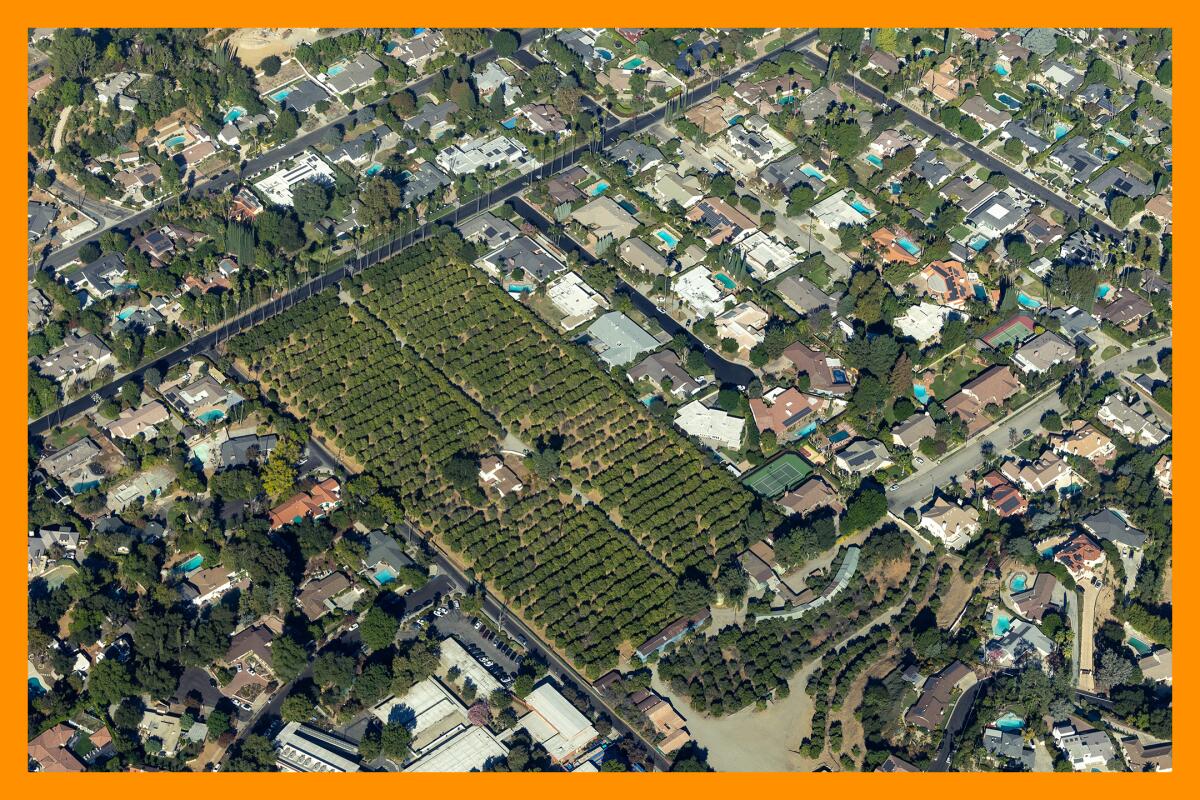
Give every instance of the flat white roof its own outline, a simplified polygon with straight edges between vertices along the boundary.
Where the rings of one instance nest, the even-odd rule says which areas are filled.
[[[509,749],[484,728],[471,726],[464,729],[407,767],[404,772],[468,772],[481,769],[491,760],[501,758],[507,755]]]

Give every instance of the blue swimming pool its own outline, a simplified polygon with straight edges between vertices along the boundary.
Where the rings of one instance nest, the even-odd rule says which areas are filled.
[[[513,284],[508,286],[508,292],[513,293],[531,293],[533,290],[533,286]]]
[[[1026,89],[1030,91],[1037,92],[1043,94],[1048,94],[1047,90],[1039,84],[1030,82],[1026,84]]]
[[[602,48],[596,48],[595,51],[598,56],[603,60],[607,61],[612,60],[613,54],[609,50]]]
[[[218,409],[213,409],[202,414],[197,417],[198,420],[205,423],[208,423],[222,419],[225,415],[223,411]]]
[[[197,553],[176,567],[180,573],[189,573],[199,568],[204,563],[204,558],[202,554]]]
[[[664,229],[655,230],[655,235],[670,248],[673,249],[678,245],[679,241],[674,235]]]
[[[627,199],[621,199],[616,201],[620,207],[632,215],[636,215],[638,211],[637,207]]]
[[[1108,137],[1113,139],[1120,146],[1127,148],[1131,145],[1131,140],[1123,135],[1115,131],[1108,131]]]
[[[282,89],[270,95],[271,99],[278,103],[282,103],[290,93],[292,89]]]
[[[896,180],[891,183],[891,193],[894,195],[900,195],[902,192],[902,184]]]
[[[719,283],[727,289],[732,290],[736,289],[736,284],[733,280],[723,273],[717,272],[714,277],[718,283]]]
[[[1127,643],[1132,648],[1141,656],[1147,655],[1153,650],[1152,646],[1134,637],[1130,637]]]
[[[1053,133],[1055,141],[1056,141],[1062,138],[1071,130],[1071,126],[1065,123],[1057,122],[1054,126]]]
[[[121,311],[116,315],[118,320],[122,321],[126,320],[134,314],[138,310],[134,307],[128,307]]]
[[[917,256],[920,252],[920,248],[908,239],[903,237],[897,239],[897,244],[912,256]]]
[[[224,116],[223,121],[228,124],[236,121],[246,113],[245,109],[239,106],[234,106]]]
[[[1007,77],[1010,73],[1009,71],[1003,64],[997,63],[994,67],[995,72],[1002,77]]]
[[[806,164],[801,169],[802,173],[809,177],[815,178],[823,182],[828,182],[828,177],[815,167],[810,164]]]
[[[798,438],[807,436],[814,432],[818,428],[818,423],[814,421],[800,430],[797,434]]]
[[[397,577],[396,573],[392,572],[388,567],[382,567],[374,573],[375,581],[380,585],[384,585],[395,580]]]
[[[1015,592],[1020,592],[1025,591],[1026,587],[1027,576],[1023,573],[1020,573],[1012,578],[1010,582],[1010,588]]]
[[[1053,558],[1055,550],[1055,547],[1050,547],[1041,551],[1042,557],[1048,559]]]
[[[794,102],[796,98],[792,95],[787,95],[778,99],[778,105],[788,105]]]
[[[326,71],[326,76],[333,77],[339,74],[345,70],[345,67],[341,65],[338,65],[331,67]]]
[[[986,236],[978,235],[969,242],[970,247],[977,252],[980,252],[988,246],[989,240]]]
[[[1021,109],[1021,103],[1006,93],[1001,92],[994,95],[997,100],[1011,110],[1015,111]]]
[[[41,695],[46,693],[47,689],[41,682],[37,676],[28,678],[28,684],[29,692],[35,695]]]
[[[171,148],[181,146],[187,139],[186,135],[179,134],[181,135],[176,135],[169,138],[163,142],[164,147]]]
[[[368,177],[372,177],[380,172],[384,169],[384,165],[377,163],[373,163],[365,170],[364,174]]]
[[[1002,635],[1010,629],[1011,625],[1011,620],[1009,616],[1002,612],[995,612],[993,620],[993,632],[997,635]]]
[[[602,194],[609,188],[609,184],[601,179],[589,189],[589,196],[596,197]]]
[[[930,396],[928,389],[922,384],[918,383],[913,383],[913,393],[915,398],[923,405],[928,403]]]
[[[1035,310],[1040,309],[1042,305],[1041,302],[1034,298],[1030,297],[1023,292],[1018,293],[1018,303],[1022,306],[1028,309]]]
[[[1111,285],[1107,284],[1102,284],[1097,287],[1096,294],[1097,299],[1104,299],[1107,295],[1112,289]]]
[[[72,491],[77,494],[86,492],[93,488],[100,486],[100,481],[87,481],[85,482],[78,482],[72,485]]]
[[[517,123],[517,117],[513,116],[508,119],[501,122],[502,127],[511,130],[515,128]]]
[[[736,114],[728,119],[727,121],[730,126],[734,126],[741,122],[744,118],[743,114]]]
[[[882,159],[878,156],[874,154],[866,154],[866,160],[873,165],[877,167],[882,167],[883,163]]]
[[[869,217],[873,215],[875,212],[859,200],[854,200],[849,204],[852,208],[864,216]]]
[[[645,63],[643,59],[635,57],[630,59],[620,66],[625,70],[633,70]]]
[[[1009,732],[1022,730],[1025,724],[1023,719],[1010,712],[1004,715],[994,723],[995,727],[1003,731]]]

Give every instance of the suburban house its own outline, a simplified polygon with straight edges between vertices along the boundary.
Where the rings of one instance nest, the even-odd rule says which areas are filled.
[[[112,353],[95,334],[89,333],[81,335],[78,331],[71,331],[66,336],[62,346],[36,361],[38,371],[46,377],[66,386],[80,380],[87,381],[94,379],[103,368],[116,363]]]
[[[753,230],[758,226],[753,220],[718,197],[706,197],[687,211],[685,218],[708,230],[703,237],[710,246],[715,247],[739,237],[743,231]]]
[[[617,250],[618,255],[630,266],[653,275],[666,275],[670,268],[667,259],[655,248],[640,238],[630,237],[621,243]]]
[[[588,327],[584,339],[596,352],[600,359],[610,366],[623,366],[635,360],[640,354],[657,348],[659,344],[658,340],[621,312],[613,311],[601,316]]]
[[[961,550],[969,543],[971,538],[980,530],[978,511],[971,506],[951,502],[938,495],[931,505],[923,511],[920,520],[920,527],[928,531],[948,548],[954,550]]]
[[[788,306],[804,317],[814,313],[822,308],[828,309],[832,314],[836,307],[836,300],[807,278],[802,276],[787,275],[775,285],[775,290]]]
[[[952,707],[959,694],[974,685],[978,680],[976,674],[962,662],[956,660],[937,674],[928,678],[918,699],[905,715],[905,723],[932,731],[939,729],[947,710]]]
[[[1026,771],[1033,771],[1036,752],[1034,748],[1026,744],[1024,737],[1020,731],[1014,731],[1002,730],[993,726],[987,726],[982,733],[982,747],[1004,765],[1014,761],[1021,764]]]
[[[920,81],[920,86],[934,95],[942,104],[956,100],[961,90],[961,83],[957,75],[960,63],[957,58],[951,57],[939,64],[936,68],[932,68],[926,71]]]
[[[983,494],[983,505],[986,510],[994,510],[1000,517],[1022,516],[1028,511],[1028,502],[1018,489],[997,471],[991,471],[980,480],[980,490]]]
[[[992,664],[1003,667],[1011,666],[1021,661],[1028,655],[1034,655],[1041,660],[1047,658],[1055,649],[1052,641],[1035,626],[1021,620],[1012,620],[1004,632],[987,643],[984,656]]]
[[[820,477],[811,477],[795,488],[789,491],[777,499],[776,503],[789,513],[804,516],[820,508],[827,507],[839,512],[843,509],[837,493]]]
[[[285,525],[298,523],[308,516],[318,520],[341,504],[340,485],[336,479],[328,478],[315,485],[310,489],[296,494],[270,511],[271,529],[277,529]]]
[[[1013,354],[1013,362],[1025,373],[1045,373],[1056,365],[1072,361],[1076,354],[1076,348],[1052,332],[1046,331],[1025,343]]]
[[[238,574],[227,567],[218,566],[205,569],[199,569],[189,574],[181,587],[181,595],[196,606],[203,606],[217,599],[232,588],[238,580]]]
[[[505,464],[503,459],[494,455],[483,458],[480,465],[479,477],[485,486],[492,488],[502,497],[519,493],[523,488],[523,484],[515,473]]]
[[[164,405],[155,399],[135,409],[127,409],[121,412],[116,419],[109,423],[105,428],[106,432],[112,437],[124,439],[132,439],[141,434],[147,439],[151,439],[156,435],[157,426],[165,422],[170,418],[169,413]]]
[[[772,431],[782,441],[797,438],[812,430],[821,419],[819,412],[831,407],[828,399],[802,393],[793,387],[785,388],[777,387],[763,394],[761,398],[750,398],[749,403],[755,424],[760,432]]]
[[[799,262],[799,257],[794,250],[772,235],[760,230],[745,231],[734,243],[737,251],[745,257],[745,263],[751,275],[764,283],[775,278]]]
[[[1085,533],[1077,533],[1054,552],[1054,560],[1064,565],[1075,580],[1094,576],[1096,568],[1105,561],[1105,555],[1103,549],[1092,537]]]
[[[297,605],[309,620],[314,621],[329,611],[333,606],[331,600],[350,588],[350,581],[343,573],[335,571],[321,578],[309,581],[296,597]]]
[[[893,444],[911,450],[916,450],[920,442],[926,438],[933,438],[936,434],[936,424],[931,416],[927,413],[913,415],[896,425],[892,428]]]
[[[85,772],[85,766],[68,747],[78,733],[75,729],[65,723],[60,723],[43,732],[28,743],[28,758],[30,770],[40,772]]]
[[[1098,313],[1099,318],[1131,333],[1136,333],[1143,321],[1153,313],[1153,306],[1146,300],[1136,293],[1126,288],[1121,288],[1111,295],[1111,301],[1104,305]]]
[[[939,305],[957,309],[964,308],[968,300],[976,298],[975,287],[978,281],[967,272],[963,264],[955,260],[931,261],[912,278],[911,282],[918,292],[926,296]]]
[[[230,410],[244,399],[235,391],[220,382],[211,373],[196,378],[185,384],[175,386],[163,392],[165,398],[182,413],[191,419],[206,423],[221,419],[227,415]]]
[[[613,160],[625,166],[631,175],[651,169],[662,163],[664,159],[662,152],[656,147],[642,143],[635,139],[629,138],[621,141],[609,148],[608,153]]]
[[[1082,527],[1098,539],[1110,540],[1124,549],[1135,549],[1143,547],[1147,538],[1147,534],[1130,525],[1128,520],[1122,512],[1108,508],[1099,511],[1085,518],[1081,522]]]
[[[90,437],[84,437],[56,451],[43,456],[38,465],[39,469],[62,482],[74,493],[78,494],[97,485],[105,473],[98,461],[102,450]]]
[[[629,238],[641,223],[613,199],[602,195],[572,212],[570,218],[581,225],[589,231],[590,244],[594,245],[601,240],[610,236],[617,242]]]
[[[1143,743],[1137,736],[1127,736],[1120,740],[1121,749],[1132,772],[1172,772],[1172,742]]]
[[[739,354],[745,356],[754,347],[763,341],[765,327],[770,320],[770,315],[755,303],[748,301],[739,304],[717,315],[714,320],[719,339],[732,339],[737,343]]]
[[[1053,575],[1046,573],[1038,573],[1031,584],[1023,591],[1012,593],[1011,599],[1022,617],[1040,625],[1045,614],[1049,611],[1059,611],[1061,607],[1060,602],[1056,600],[1056,596],[1062,596],[1060,585]]]
[[[1001,407],[1012,397],[1021,391],[1022,385],[1008,367],[996,365],[986,370],[980,375],[963,385],[960,391],[946,401],[944,407],[947,413],[958,415],[967,426],[968,435],[973,436],[991,425],[991,419],[984,413],[989,406]]]
[[[733,450],[740,449],[745,419],[731,415],[720,409],[707,407],[698,400],[694,400],[678,409],[674,423],[688,435],[694,436],[707,446],[715,448],[722,447]]]
[[[800,342],[795,342],[783,351],[782,357],[791,363],[796,372],[807,375],[809,380],[807,391],[840,396],[849,393],[852,387],[848,371],[838,359],[829,356]]]
[[[1051,437],[1051,447],[1060,454],[1077,456],[1086,459],[1099,467],[1107,462],[1116,454],[1116,447],[1110,438],[1102,433],[1093,425],[1082,420],[1077,420],[1058,436]]]
[[[1093,729],[1080,733],[1073,724],[1063,726],[1055,726],[1052,733],[1056,744],[1076,771],[1084,771],[1105,766],[1116,757],[1116,750],[1108,734],[1104,731]]]
[[[1172,650],[1160,647],[1138,659],[1138,666],[1144,678],[1152,681],[1172,684]]]
[[[627,371],[628,378],[635,383],[641,380],[647,380],[660,391],[666,391],[665,386],[669,386],[669,391],[675,396],[681,398],[691,397],[703,387],[683,367],[677,355],[672,350],[666,349],[650,355]]]
[[[1067,461],[1051,450],[1046,450],[1034,461],[1020,466],[1014,461],[1007,461],[1000,467],[1001,474],[1010,481],[1031,493],[1047,491],[1052,489],[1061,492],[1068,489],[1077,482],[1078,478]]]
[[[1107,397],[1097,412],[1097,419],[1103,424],[1124,436],[1135,444],[1153,447],[1160,444],[1167,439],[1168,434],[1159,424],[1153,413],[1140,398],[1133,396],[1129,402],[1116,393]]]
[[[886,447],[879,440],[857,440],[835,455],[835,465],[843,471],[861,475],[866,475],[889,467],[894,464]]]

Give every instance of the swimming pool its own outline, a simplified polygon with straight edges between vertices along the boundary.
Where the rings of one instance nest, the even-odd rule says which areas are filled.
[[[1007,77],[1010,73],[1008,69],[1002,64],[996,63],[994,66],[994,71],[1002,77]]]
[[[1152,652],[1152,646],[1134,637],[1130,637],[1127,642],[1129,646],[1133,648],[1141,657]]]
[[[970,241],[969,246],[977,252],[980,252],[988,246],[990,240],[986,236],[978,235]]]
[[[118,320],[122,321],[126,320],[134,314],[138,310],[134,307],[129,307],[124,309],[116,315]]]
[[[917,256],[920,252],[920,248],[908,239],[903,237],[897,239],[897,244],[912,256]]]
[[[1041,551],[1042,557],[1049,559],[1053,557],[1055,551],[1055,547],[1050,547]]]
[[[1037,92],[1043,94],[1048,94],[1047,90],[1039,84],[1030,82],[1026,84],[1026,90]]]
[[[1024,573],[1020,573],[1012,577],[1010,584],[1011,591],[1018,592],[1022,592],[1026,590],[1027,575]]]
[[[602,48],[596,48],[595,51],[596,53],[602,60],[607,61],[611,60],[613,58],[613,54],[609,50]]]
[[[373,163],[367,167],[364,173],[367,177],[371,177],[381,172],[385,167],[381,164],[377,163]]]
[[[382,567],[374,573],[374,580],[380,585],[384,585],[395,580],[397,575],[388,568],[386,567]]]
[[[1112,289],[1111,285],[1107,284],[1102,284],[1097,287],[1096,294],[1097,299],[1104,299],[1107,295]]]
[[[202,422],[207,423],[219,420],[225,416],[224,411],[217,409],[213,409],[198,416],[197,419]]]
[[[745,117],[741,114],[737,114],[727,120],[729,126],[733,126],[739,124]]]
[[[727,289],[732,290],[736,288],[736,283],[729,277],[723,273],[718,272],[714,276],[718,283],[719,283]]]
[[[993,632],[997,635],[1002,635],[1010,629],[1011,625],[1011,620],[1009,616],[1001,612],[995,612],[993,620]]]
[[[533,286],[513,284],[508,286],[508,292],[513,293],[531,293],[533,290]]]
[[[1003,731],[1009,732],[1022,730],[1024,727],[1024,720],[1009,711],[994,723],[995,727]]]
[[[814,432],[818,427],[818,423],[814,421],[802,429],[797,433],[797,438],[799,438],[807,436]]]
[[[171,148],[181,146],[187,139],[186,135],[179,134],[169,138],[163,142],[163,147]]]
[[[1131,145],[1131,140],[1119,133],[1114,131],[1108,131],[1107,135],[1121,146],[1126,148]]]
[[[339,74],[345,70],[345,67],[341,65],[338,65],[331,67],[326,71],[326,76],[333,77]]]
[[[501,122],[502,127],[511,130],[515,128],[517,123],[517,118],[518,117],[514,116],[510,118]]]
[[[626,199],[619,199],[616,204],[632,215],[636,215],[638,213],[638,209],[633,203]]]
[[[635,69],[644,63],[643,59],[635,57],[622,64],[621,68],[625,70],[630,70]]]
[[[896,180],[891,183],[891,193],[894,195],[900,195],[902,192],[902,184]]]
[[[200,567],[204,563],[204,558],[202,554],[197,553],[179,565],[176,569],[182,573],[188,573]]]
[[[47,688],[42,684],[39,678],[35,676],[28,679],[28,685],[29,691],[35,695],[41,695],[47,693]]]
[[[670,248],[673,249],[678,245],[679,241],[674,235],[664,229],[655,230],[655,235]]]
[[[915,398],[923,405],[927,404],[930,398],[930,394],[927,388],[923,384],[917,383],[913,383],[913,393]]]
[[[1022,306],[1028,309],[1035,310],[1040,309],[1042,305],[1040,301],[1028,296],[1023,292],[1018,293],[1018,303]]]
[[[883,166],[883,162],[881,158],[874,154],[866,154],[866,160],[873,165],[880,168]]]
[[[855,210],[864,216],[869,217],[873,215],[874,211],[868,207],[859,200],[854,200],[849,205]]]
[[[77,482],[72,487],[72,491],[77,494],[80,494],[88,491],[100,485],[100,481],[87,481],[85,482]]]
[[[233,106],[225,115],[223,121],[228,124],[236,121],[246,113],[245,109],[239,106]]]
[[[609,184],[601,179],[589,189],[589,196],[596,197],[602,194],[609,188]]]
[[[271,99],[278,103],[282,103],[287,98],[291,91],[291,88],[280,90],[270,95]]]
[[[828,182],[829,178],[814,166],[810,164],[806,164],[801,169],[802,173],[809,177],[815,178],[824,182]]]
[[[1055,141],[1056,141],[1062,138],[1071,130],[1071,126],[1065,123],[1057,122],[1054,126],[1053,132]]]
[[[994,95],[997,101],[1014,111],[1021,109],[1021,103],[1006,93],[1001,92]]]

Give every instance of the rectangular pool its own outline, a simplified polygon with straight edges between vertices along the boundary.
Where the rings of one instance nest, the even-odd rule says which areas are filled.
[[[602,194],[609,188],[609,184],[601,179],[589,189],[589,196],[596,197]]]
[[[388,568],[386,567],[382,567],[374,573],[374,580],[380,585],[384,585],[395,580],[397,575]]]
[[[1129,646],[1133,648],[1141,657],[1152,652],[1153,647],[1135,637],[1129,637],[1128,642]]]
[[[670,248],[673,249],[678,245],[679,241],[674,235],[664,229],[655,230],[655,235]]]
[[[997,100],[1011,110],[1015,111],[1021,109],[1021,103],[1006,93],[1001,92],[994,95]]]
[[[868,207],[859,200],[855,200],[849,204],[852,208],[864,216],[869,217],[874,214],[874,210]]]
[[[883,166],[883,162],[881,158],[874,154],[866,154],[866,160],[873,165],[880,168]]]
[[[278,103],[282,103],[290,93],[292,89],[282,89],[270,95],[271,99]]]
[[[727,289],[732,290],[736,289],[736,284],[733,280],[723,273],[718,272],[714,276],[715,280]]]
[[[643,59],[635,57],[622,64],[621,68],[625,70],[630,70],[635,69],[644,63]]]
[[[182,563],[177,568],[180,573],[188,573],[197,569],[203,564],[204,560],[203,555],[197,553]]]
[[[921,252],[919,247],[917,246],[907,238],[902,237],[897,240],[897,244],[912,256],[917,256]]]

